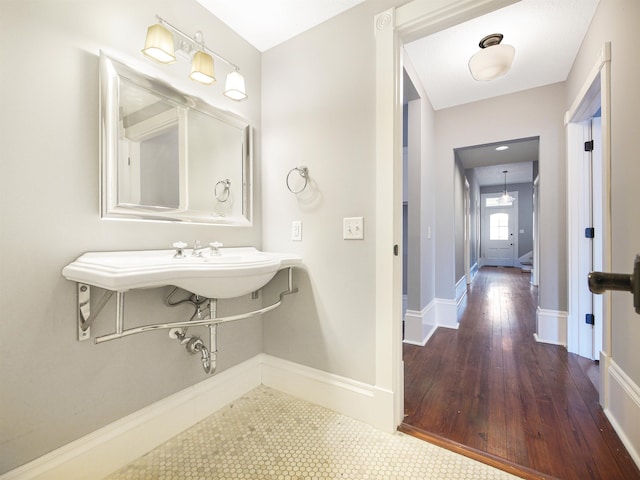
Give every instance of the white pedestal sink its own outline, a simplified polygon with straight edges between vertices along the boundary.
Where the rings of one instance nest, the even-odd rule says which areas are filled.
[[[236,247],[232,248],[220,248],[217,255],[205,253],[201,256],[191,256],[190,250],[185,250],[186,258],[175,258],[175,250],[122,251],[114,252],[90,252],[82,255],[63,269],[62,274],[66,279],[118,292],[122,292],[139,288],[150,288],[173,285],[206,298],[224,299],[242,296],[262,288],[274,277],[278,270],[302,264],[301,256],[294,254],[263,252],[251,247]]]

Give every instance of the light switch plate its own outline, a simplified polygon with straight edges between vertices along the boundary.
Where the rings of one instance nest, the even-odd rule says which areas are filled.
[[[291,240],[294,241],[301,241],[302,239],[302,221],[297,220],[299,221],[292,221],[291,228]]]
[[[348,240],[359,240],[364,239],[364,226],[363,217],[349,217],[343,219],[343,239]]]

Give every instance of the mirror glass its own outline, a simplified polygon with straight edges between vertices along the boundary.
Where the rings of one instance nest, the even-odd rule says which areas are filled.
[[[251,225],[251,128],[246,120],[230,112],[223,111],[208,104],[201,99],[187,95],[159,80],[136,71],[101,53],[100,66],[101,213],[103,218],[109,218],[245,225]]]

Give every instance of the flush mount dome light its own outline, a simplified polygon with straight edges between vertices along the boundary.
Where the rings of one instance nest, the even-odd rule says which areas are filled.
[[[470,59],[468,65],[473,78],[478,81],[491,81],[504,75],[510,70],[515,54],[515,49],[512,45],[500,44],[503,38],[502,34],[496,33],[484,37],[479,43],[481,50],[475,53]]]

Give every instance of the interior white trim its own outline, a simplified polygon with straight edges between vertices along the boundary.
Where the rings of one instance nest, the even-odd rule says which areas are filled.
[[[600,103],[601,91],[601,83],[596,81],[605,65],[611,61],[611,42],[606,42],[602,47],[600,54],[595,64],[586,79],[584,83],[569,109],[565,115],[565,125],[573,121],[589,118]]]
[[[519,267],[518,257],[519,243],[519,236],[518,232],[519,228],[519,192],[517,191],[507,191],[514,199],[512,205],[501,207],[486,207],[487,198],[498,198],[502,195],[500,192],[490,193],[482,193],[480,196],[481,200],[480,215],[481,230],[483,233],[480,240],[481,244],[489,240],[488,232],[489,232],[488,224],[491,213],[500,209],[505,210],[509,210],[509,214],[511,219],[511,236],[512,250],[511,261],[499,264],[495,261],[490,264],[493,266],[498,266]],[[483,266],[487,265],[486,248],[481,248],[481,254],[480,261]]]
[[[244,362],[148,406],[0,476],[0,480],[60,480],[102,479],[138,458],[262,384],[359,420],[392,434],[396,428],[385,414],[393,407],[393,396],[391,392],[368,384],[263,354],[259,354]]]
[[[437,326],[454,329],[458,329],[459,325],[457,315],[458,302],[455,300],[435,298],[434,301],[436,307],[437,321]]]
[[[565,114],[565,122],[567,134],[567,172],[568,228],[576,229],[580,219],[579,198],[581,193],[574,183],[576,164],[581,166],[583,153],[579,136],[581,129],[580,123],[590,119],[599,107],[601,112],[601,198],[594,198],[594,203],[599,203],[602,211],[600,241],[602,266],[602,271],[611,271],[612,260],[611,243],[612,236],[611,219],[611,85],[611,43],[607,42],[602,45],[600,54],[570,108]],[[583,278],[578,277],[580,269],[580,238],[575,235],[567,235],[568,278],[567,279],[569,311],[568,336],[568,350],[584,355],[584,349],[580,344],[581,338],[585,338],[582,322],[577,313],[581,302],[579,285]],[[602,331],[602,350],[608,355],[611,351],[611,293],[607,292],[598,299],[603,317],[598,326]],[[604,369],[601,369],[601,381],[605,382]]]
[[[405,315],[404,338],[403,343],[421,346],[424,346],[435,331],[437,327],[436,304],[433,300],[429,304],[420,311],[407,310]]]
[[[390,410],[380,413],[387,419],[384,423],[399,425],[403,419],[404,405],[401,319],[402,273],[401,257],[393,256],[393,246],[402,244],[402,94],[402,44],[511,4],[518,0],[415,0],[402,6],[384,11],[374,17],[373,27],[375,35],[376,125],[375,156],[376,179],[375,232],[376,256],[375,350],[376,374],[375,384],[392,395]],[[454,301],[453,312],[454,324],[457,325]]]
[[[640,467],[640,453],[636,447],[640,442],[640,423],[638,419],[640,415],[640,388],[611,357],[606,370],[607,381],[605,383],[607,390],[605,396],[607,403],[604,408],[604,412],[635,463]]]
[[[469,277],[466,274],[458,280],[456,284],[456,305],[459,306],[467,295],[467,284],[470,283],[470,274]]]
[[[262,366],[262,384],[291,395],[316,404],[364,422],[384,431],[391,433],[395,431],[396,427],[385,414],[393,404],[393,397],[392,392],[375,386],[264,354],[261,354]]]
[[[538,307],[536,312],[537,326],[534,337],[537,342],[554,344],[563,346],[567,346],[567,326],[568,316],[567,312],[561,311],[542,309]]]

